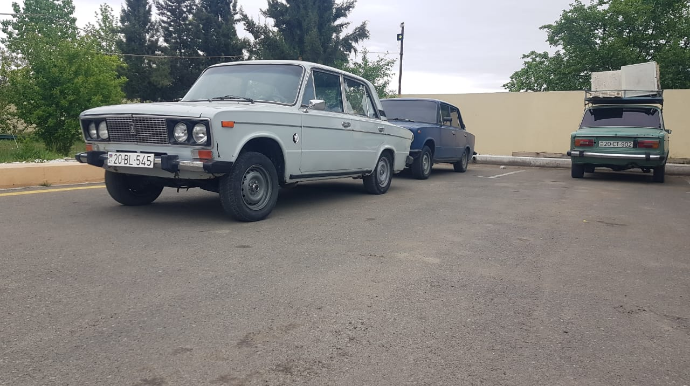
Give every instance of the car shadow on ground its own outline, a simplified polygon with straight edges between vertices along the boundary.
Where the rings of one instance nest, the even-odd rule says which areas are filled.
[[[181,190],[177,194],[173,188],[166,188],[159,199],[150,205],[130,207],[119,205],[113,201],[101,207],[102,212],[98,216],[119,217],[134,217],[139,221],[150,221],[154,223],[164,220],[180,222],[190,225],[197,223],[209,224],[214,222],[225,223],[235,221],[224,212],[217,193],[203,191],[196,189],[191,189],[190,194],[186,194],[186,190]],[[276,206],[271,216],[278,214],[305,212],[313,210],[315,206],[332,204],[337,202],[362,200],[372,196],[364,188],[361,180],[353,181],[339,180],[332,181],[301,183],[291,188],[281,188]],[[395,191],[394,185],[388,191]]]
[[[632,172],[624,172],[606,171],[604,170],[600,171],[596,170],[595,173],[585,173],[584,179],[600,181],[611,181],[633,183],[637,183],[660,184],[652,181],[652,173]],[[666,176],[666,183],[669,183],[673,179],[669,176]]]

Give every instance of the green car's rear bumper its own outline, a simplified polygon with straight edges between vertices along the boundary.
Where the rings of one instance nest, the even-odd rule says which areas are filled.
[[[653,167],[665,164],[666,160],[666,156],[661,154],[656,154],[649,152],[633,154],[629,153],[618,153],[598,152],[579,150],[567,151],[567,155],[570,156],[573,163],[581,164],[602,165],[632,166],[645,167]]]

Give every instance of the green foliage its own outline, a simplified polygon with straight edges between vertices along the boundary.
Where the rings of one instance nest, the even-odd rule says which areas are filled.
[[[265,24],[260,24],[241,12],[242,19],[248,32],[253,36],[254,41],[250,49],[251,56],[258,59],[297,59],[330,65],[347,62],[349,53],[355,53],[357,44],[370,36],[365,22],[354,28],[350,33],[344,33],[351,23],[344,21],[354,8],[356,0],[349,0],[338,3],[333,0],[268,0],[267,8],[261,11],[263,16],[272,20],[275,28]]]
[[[368,50],[362,50],[360,61],[353,61],[337,66],[343,70],[359,76],[371,82],[375,87],[378,94],[379,98],[389,98],[397,96],[396,92],[389,88],[392,79],[394,66],[397,60],[393,59],[388,59],[384,56],[380,56],[373,60],[370,59]]]
[[[17,141],[5,140],[0,141],[0,163],[19,162],[40,162],[50,160],[60,159],[64,156],[48,149],[36,137],[29,135],[19,135]],[[85,151],[84,143],[76,143],[70,150],[70,155]]]
[[[194,17],[199,44],[198,48],[203,55],[211,57],[224,56],[234,56],[237,58],[210,58],[201,62],[203,67],[218,63],[242,59],[244,49],[248,48],[249,42],[245,39],[239,38],[236,29],[236,25],[239,21],[239,17],[238,4],[237,0],[201,0],[198,8]]]
[[[524,56],[525,61],[522,69],[514,73],[504,87],[510,91],[543,91],[584,89],[589,87],[590,72],[616,70],[622,66],[650,61],[659,62],[662,88],[690,88],[690,3],[686,0],[593,0],[588,4],[576,0],[555,23],[540,27],[547,32],[549,45],[559,49],[553,54],[532,52]]]
[[[96,25],[89,23],[86,24],[85,29],[85,35],[93,39],[100,51],[106,54],[118,53],[117,43],[119,39],[118,31],[120,30],[120,26],[114,14],[113,10],[108,4],[104,3],[99,6],[99,11],[95,12]]]
[[[15,12],[49,18],[55,22],[49,23],[31,19],[35,16],[19,16],[4,22],[2,29],[7,36],[3,41],[9,49],[9,56],[16,60],[3,61],[0,75],[6,82],[2,93],[6,103],[16,108],[14,115],[26,123],[35,127],[35,135],[42,140],[48,149],[66,155],[75,141],[80,137],[79,114],[84,110],[101,105],[117,103],[124,97],[121,88],[124,80],[116,75],[121,63],[116,57],[103,55],[92,38],[78,36],[72,15],[74,8],[69,0],[30,0],[25,2],[25,9],[21,9],[14,3]],[[55,26],[63,26],[62,31]]]
[[[160,51],[159,40],[160,33],[158,25],[152,19],[152,6],[149,0],[126,0],[125,5],[120,12],[120,31],[121,37],[117,44],[119,51],[126,54],[123,59],[127,66],[121,70],[122,75],[127,78],[127,82],[123,88],[128,99],[146,101],[155,101],[167,98],[164,90],[172,84],[170,72],[170,61],[166,58],[157,58],[145,57],[155,55]]]

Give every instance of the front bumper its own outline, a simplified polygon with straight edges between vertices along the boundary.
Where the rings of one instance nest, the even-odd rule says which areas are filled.
[[[172,173],[176,173],[180,171],[203,172],[211,174],[224,174],[230,172],[233,164],[232,162],[208,160],[204,161],[192,161],[180,160],[178,155],[163,155],[155,157],[154,166],[153,168],[163,170]],[[100,167],[106,166],[107,158],[107,153],[100,151],[87,151],[76,155],[75,157],[78,162]]]
[[[576,158],[592,158],[601,159],[620,160],[643,161],[664,161],[665,157],[661,155],[655,154],[651,154],[647,152],[644,154],[632,154],[610,153],[606,153],[583,151],[579,151],[568,151],[566,155]]]

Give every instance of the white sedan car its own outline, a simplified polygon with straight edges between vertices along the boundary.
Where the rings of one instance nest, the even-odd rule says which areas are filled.
[[[364,79],[330,67],[299,61],[247,61],[215,65],[206,69],[180,102],[133,104],[100,107],[85,111],[79,116],[88,151],[76,155],[78,161],[105,168],[106,187],[112,198],[124,205],[144,205],[153,202],[165,187],[181,188],[196,187],[219,193],[224,211],[240,221],[258,221],[268,216],[276,204],[279,187],[299,182],[345,177],[362,178],[367,191],[374,194],[383,194],[388,190],[393,174],[403,170],[408,162],[412,133],[387,121],[373,86]]]

